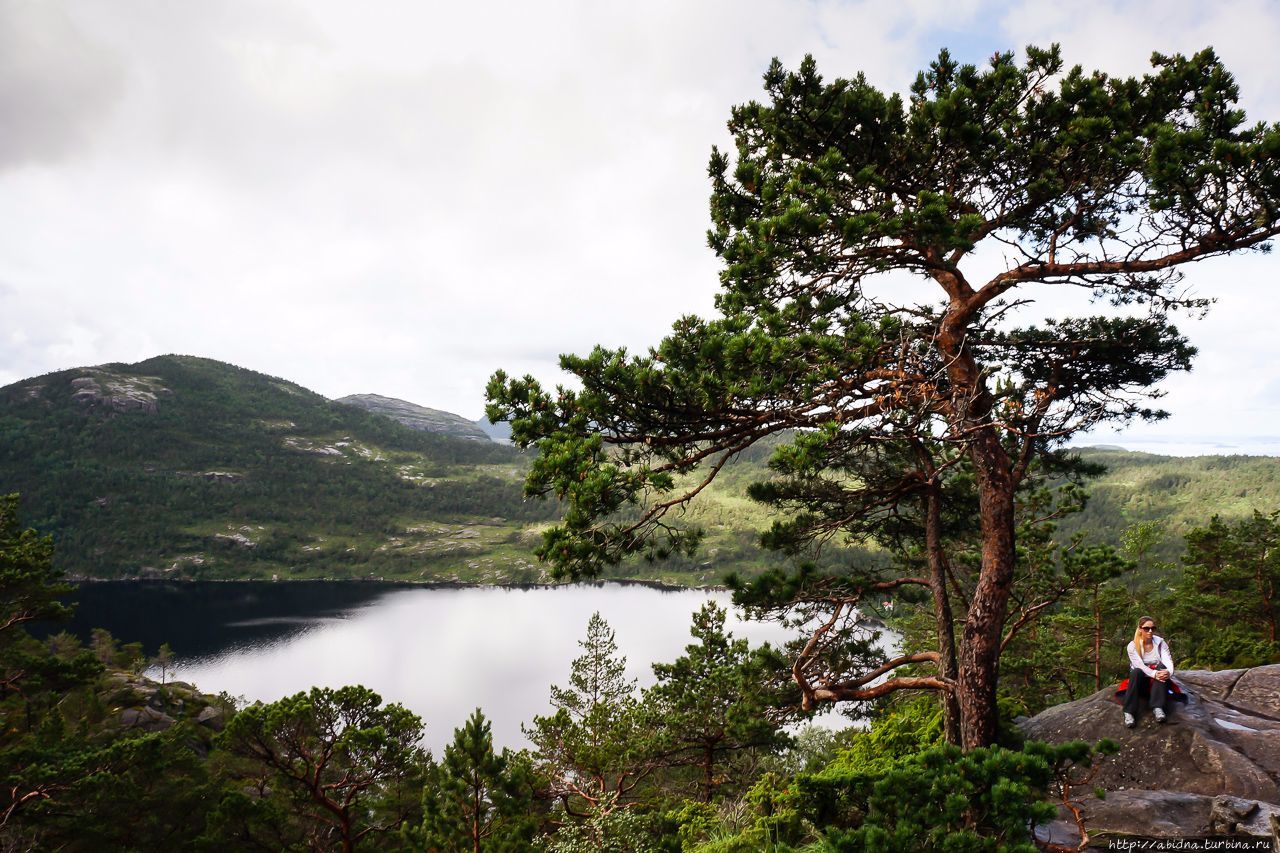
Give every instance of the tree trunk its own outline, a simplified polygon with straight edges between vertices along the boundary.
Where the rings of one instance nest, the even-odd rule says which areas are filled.
[[[941,521],[940,498],[934,481],[926,492],[926,550],[929,568],[930,588],[933,596],[935,621],[938,643],[940,675],[954,683],[957,679],[958,667],[955,644],[954,623],[947,586],[947,570],[946,557],[941,540]],[[943,713],[944,735],[947,742],[956,745],[961,744],[960,725],[961,714],[955,690],[942,691],[940,696]]]
[[[1102,689],[1101,664],[1101,646],[1102,624],[1099,596],[1099,586],[1095,584],[1093,592],[1094,638],[1094,646],[1093,650],[1095,677],[1095,691]]]
[[[947,374],[952,384],[949,422],[958,437],[965,436],[976,479],[982,547],[980,572],[965,620],[961,640],[956,694],[961,716],[961,746],[966,750],[993,744],[997,734],[997,682],[1001,640],[1014,573],[1015,559],[1015,483],[1009,457],[1000,441],[999,427],[992,420],[993,399],[973,354],[966,347],[966,337],[975,309],[965,295],[969,288],[953,276],[943,275],[938,279],[953,301],[940,326],[936,344],[947,365]]]
[[[963,630],[958,673],[957,695],[961,716],[961,745],[965,750],[991,745],[996,740],[998,716],[996,697],[1001,638],[1014,573],[1015,553],[1014,485],[1009,468],[1009,461],[994,430],[987,428],[976,437],[970,449],[977,480],[982,538],[981,569]]]
[[[710,745],[706,745],[703,762],[704,772],[704,784],[703,801],[709,803],[711,802],[714,790],[714,747]]]
[[[481,819],[482,797],[480,786],[477,784],[473,786],[473,806],[471,831],[473,846],[473,853],[481,853]]]
[[[350,816],[347,810],[344,808],[340,814],[340,830],[342,838],[342,848],[345,853],[353,853],[354,847],[354,841]]]

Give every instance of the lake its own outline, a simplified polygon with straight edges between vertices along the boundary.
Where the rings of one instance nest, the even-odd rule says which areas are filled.
[[[549,687],[566,684],[590,616],[597,611],[612,627],[630,674],[643,686],[653,683],[651,663],[673,661],[690,641],[690,616],[710,598],[730,611],[729,630],[753,643],[780,642],[787,634],[776,624],[741,621],[733,612],[728,591],[660,589],[641,585],[599,584],[520,588],[490,587],[447,588],[347,582],[243,582],[191,583],[103,582],[81,585],[75,597],[80,603],[71,631],[85,637],[91,627],[105,627],[121,641],[141,641],[151,654],[166,641],[178,656],[173,677],[212,693],[223,692],[248,700],[272,701],[314,686],[361,684],[421,715],[426,727],[425,743],[437,755],[474,708],[481,707],[492,723],[495,742],[501,746],[524,746],[521,724],[549,711]]]

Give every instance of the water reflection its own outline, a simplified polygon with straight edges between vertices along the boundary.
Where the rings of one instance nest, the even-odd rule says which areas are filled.
[[[72,597],[77,606],[71,622],[44,628],[65,630],[87,640],[92,628],[105,628],[122,642],[141,642],[147,654],[154,655],[162,643],[168,643],[182,658],[196,658],[219,654],[233,647],[266,645],[297,635],[326,620],[340,619],[407,585],[366,582],[312,582],[278,583],[243,581],[189,583],[120,581],[78,584]]]
[[[473,708],[480,707],[492,721],[495,743],[517,747],[525,744],[520,725],[549,712],[549,685],[566,683],[591,613],[599,611],[615,632],[619,649],[627,658],[628,674],[644,686],[653,683],[651,663],[676,659],[690,641],[690,616],[709,598],[730,610],[729,629],[757,644],[785,639],[779,626],[737,620],[727,592],[658,589],[634,585],[603,584],[544,588],[436,588],[310,583],[135,584],[86,586],[79,597],[81,625],[104,625],[122,640],[143,640],[150,650],[167,640],[178,657],[174,676],[207,692],[224,692],[250,700],[271,701],[316,685],[333,687],[360,683],[412,709],[427,723],[426,743],[438,754]]]

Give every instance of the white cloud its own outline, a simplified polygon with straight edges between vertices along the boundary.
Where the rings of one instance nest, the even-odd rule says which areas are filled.
[[[775,54],[790,66],[812,52],[827,78],[865,72],[873,84],[902,90],[944,43],[969,62],[1031,42],[1062,41],[1067,60],[1125,73],[1142,71],[1150,50],[1191,50],[1212,42],[1239,75],[1246,103],[1259,117],[1276,118],[1276,65],[1268,60],[1280,18],[1265,2],[1216,4],[1212,17],[1188,0],[1163,5],[1158,29],[1138,4],[1001,4],[964,0],[895,3],[767,0],[632,4],[577,2],[461,4],[341,3],[334,0],[210,0],[196,4],[81,0],[0,1],[0,227],[0,384],[77,364],[139,360],[165,351],[205,355],[292,379],[331,396],[373,391],[476,417],[485,379],[497,366],[559,382],[554,355],[601,344],[639,349],[658,340],[679,314],[711,311],[718,265],[705,245],[708,155],[733,105],[759,96],[759,77]],[[1230,269],[1233,283],[1211,320],[1192,331],[1204,354],[1191,384],[1210,374],[1219,387],[1252,393],[1214,359],[1270,356],[1240,349],[1238,301],[1264,289],[1276,266],[1266,259]],[[1169,400],[1194,417],[1197,392],[1174,388]]]
[[[86,145],[120,92],[119,66],[111,55],[83,32],[58,5],[27,0],[0,1],[0,118],[5,132],[0,133],[0,169],[31,162],[56,162]]]

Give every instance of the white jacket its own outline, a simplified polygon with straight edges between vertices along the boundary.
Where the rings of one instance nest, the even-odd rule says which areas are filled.
[[[1169,645],[1161,636],[1152,635],[1153,650],[1147,653],[1148,657],[1155,656],[1172,677],[1174,670]],[[1134,642],[1130,641],[1127,647],[1127,652],[1132,668],[1141,670],[1150,675],[1157,671],[1156,662],[1144,660]]]

